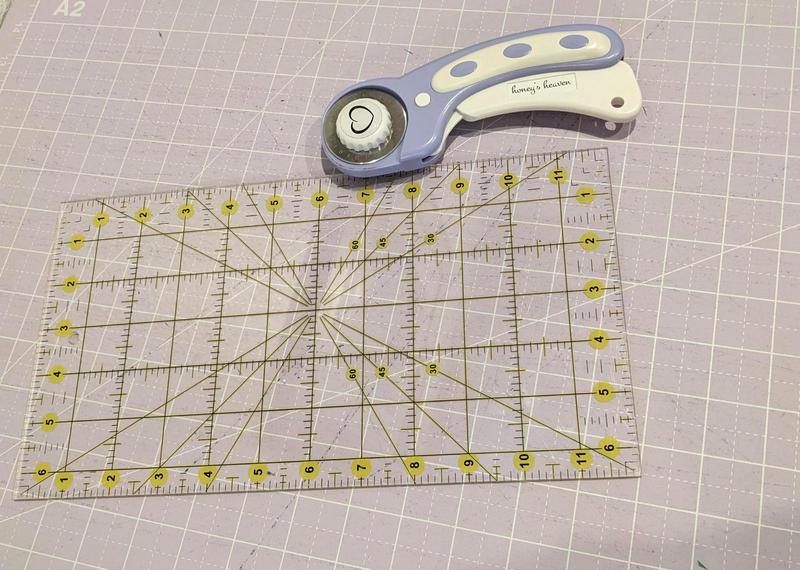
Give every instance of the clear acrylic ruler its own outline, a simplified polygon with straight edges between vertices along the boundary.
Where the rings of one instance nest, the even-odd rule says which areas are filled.
[[[402,178],[361,181],[337,176],[64,203],[52,265],[18,486],[20,498],[58,498],[630,477],[640,472],[606,148],[438,165]]]

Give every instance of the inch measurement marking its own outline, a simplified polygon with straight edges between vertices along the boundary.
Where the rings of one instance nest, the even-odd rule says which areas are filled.
[[[637,476],[638,454],[606,150],[588,150],[437,165],[401,179],[357,181],[340,176],[67,203],[63,207],[43,323],[18,486],[20,498],[61,498],[497,482]]]

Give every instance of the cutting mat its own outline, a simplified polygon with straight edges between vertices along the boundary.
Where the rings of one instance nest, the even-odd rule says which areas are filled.
[[[19,491],[24,498],[64,498],[502,482],[630,477],[639,475],[639,459],[606,149],[448,163],[394,179],[360,180],[339,176],[65,202],[55,245],[20,470]]]
[[[0,512],[0,565],[8,567],[260,567],[266,565],[313,568],[531,568],[798,568],[800,436],[797,333],[800,202],[795,191],[800,174],[797,128],[797,4],[789,0],[712,2],[511,1],[369,2],[222,2],[197,8],[187,2],[62,2],[14,3],[0,32],[0,176],[4,206],[0,219],[2,270],[2,470],[4,486]],[[646,101],[635,127],[613,134],[591,120],[543,113],[499,118],[456,128],[447,161],[607,145],[615,189],[620,253],[642,453],[642,478],[627,481],[386,489],[33,503],[12,501],[19,449],[48,272],[45,264],[63,200],[323,174],[318,135],[321,109],[335,92],[356,79],[401,73],[455,48],[508,32],[575,21],[601,22],[620,31],[626,43],[626,59],[636,70]]]

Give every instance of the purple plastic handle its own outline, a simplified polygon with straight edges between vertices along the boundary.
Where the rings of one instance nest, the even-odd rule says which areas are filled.
[[[339,93],[327,108],[323,116],[327,117],[332,106],[342,97],[353,91],[366,88],[383,90],[397,98],[405,108],[407,116],[407,127],[402,141],[391,153],[371,163],[357,164],[344,161],[332,153],[323,140],[323,150],[330,161],[341,171],[355,177],[377,176],[402,171],[415,170],[440,159],[444,151],[443,139],[447,123],[458,105],[468,97],[493,85],[518,78],[544,73],[609,67],[622,59],[624,54],[624,47],[621,39],[616,32],[607,27],[593,24],[569,24],[516,33],[477,44],[435,60],[400,77],[374,79],[356,84]],[[604,56],[577,61],[539,65],[510,71],[446,93],[439,93],[431,87],[432,76],[448,64],[482,48],[520,38],[551,32],[574,32],[574,37],[562,38],[562,48],[571,49],[582,47],[580,32],[600,32],[609,38],[611,47]],[[419,108],[413,101],[420,92],[429,93],[431,103]]]

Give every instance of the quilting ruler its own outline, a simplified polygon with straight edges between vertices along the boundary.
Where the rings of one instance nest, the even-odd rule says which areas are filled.
[[[18,484],[19,498],[67,498],[632,477],[640,473],[607,149],[591,149],[438,165],[397,178],[365,181],[336,176],[68,202],[63,205],[53,258]]]

